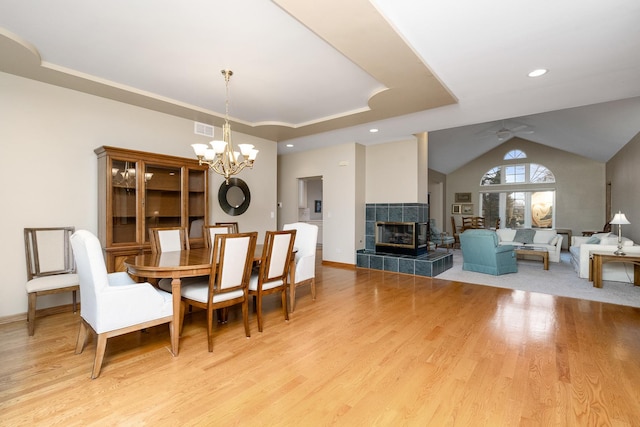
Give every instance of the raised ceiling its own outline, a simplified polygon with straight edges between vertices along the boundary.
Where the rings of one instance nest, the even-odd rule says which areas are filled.
[[[218,126],[224,111],[224,82],[219,70],[232,69],[230,112],[233,130],[277,141],[279,154],[349,142],[371,144],[411,138],[418,132],[429,131],[429,167],[447,174],[501,142],[489,136],[506,122],[507,127],[528,126],[525,138],[605,162],[638,133],[640,126],[640,7],[638,0],[538,2],[533,4],[503,0],[490,1],[331,0],[155,1],[35,0],[27,2],[0,0],[0,70]],[[532,80],[526,74],[538,66],[550,69],[547,75]],[[380,130],[374,134],[367,131],[374,126]]]

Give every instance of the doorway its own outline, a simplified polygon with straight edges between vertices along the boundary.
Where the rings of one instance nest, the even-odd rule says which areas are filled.
[[[323,183],[322,176],[298,178],[298,221],[314,224],[318,226],[318,245],[322,245],[322,228],[324,207],[323,206]]]

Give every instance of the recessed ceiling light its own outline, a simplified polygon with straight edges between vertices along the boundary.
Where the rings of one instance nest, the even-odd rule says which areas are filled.
[[[368,131],[371,133],[377,133],[379,130],[377,128],[373,128]]]
[[[545,69],[542,68],[531,71],[528,75],[530,77],[538,77],[543,75],[547,73],[549,71],[546,69]]]
[[[291,148],[295,146],[292,144],[286,144],[286,147]]]

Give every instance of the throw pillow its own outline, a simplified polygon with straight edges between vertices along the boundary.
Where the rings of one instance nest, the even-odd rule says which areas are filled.
[[[531,229],[518,229],[516,232],[514,239],[515,242],[519,242],[524,244],[528,244],[533,243],[533,239],[535,234],[535,230]]]
[[[611,236],[604,238],[600,239],[600,244],[603,245],[617,245],[618,243],[618,238],[616,237]]]
[[[591,237],[583,243],[588,244],[599,244],[601,239],[596,236],[591,236]]]

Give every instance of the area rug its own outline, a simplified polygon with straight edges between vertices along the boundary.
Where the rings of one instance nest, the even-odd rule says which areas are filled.
[[[544,271],[542,261],[530,260],[518,260],[518,272],[499,276],[462,270],[462,260],[461,251],[458,249],[453,251],[453,267],[436,276],[437,279],[452,280],[475,284],[562,296],[629,306],[640,308],[640,287],[629,283],[609,281],[603,281],[603,288],[594,288],[592,282],[579,278],[570,261],[570,253],[562,253],[560,263],[549,262],[549,270]]]

